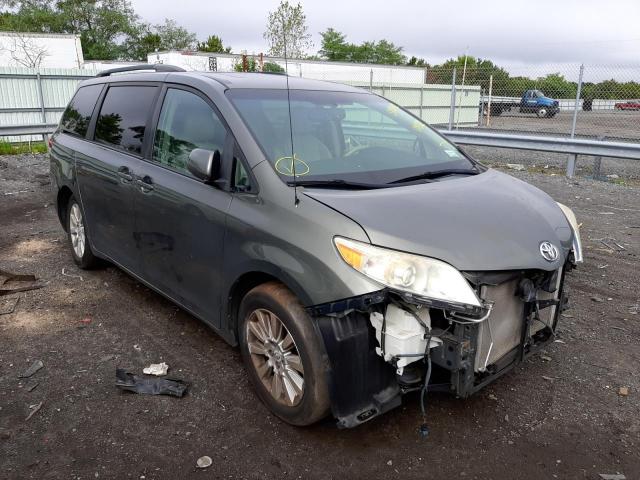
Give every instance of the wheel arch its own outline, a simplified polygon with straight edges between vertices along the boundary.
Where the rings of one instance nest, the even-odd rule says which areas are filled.
[[[248,271],[246,271],[237,277],[227,290],[227,295],[224,301],[223,324],[223,329],[233,337],[233,344],[237,343],[238,314],[241,301],[249,291],[257,286],[270,281],[276,281],[281,283],[291,290],[304,306],[308,306],[312,304],[311,298],[299,284],[285,272],[276,266],[269,264],[263,264]]]
[[[68,228],[66,222],[67,211],[69,200],[74,194],[73,191],[66,185],[61,187],[58,191],[56,198],[57,215],[62,226],[66,232]]]

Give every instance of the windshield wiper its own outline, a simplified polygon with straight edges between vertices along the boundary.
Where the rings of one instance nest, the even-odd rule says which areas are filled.
[[[476,175],[482,173],[476,169],[445,169],[443,170],[437,170],[425,172],[421,174],[411,176],[391,181],[389,184],[406,183],[414,181],[423,180],[431,180],[450,175]]]
[[[373,184],[369,183],[353,182],[340,179],[333,179],[329,180],[299,180],[295,182],[295,185],[303,187],[331,188],[360,190],[369,189],[388,188],[388,184]],[[288,181],[286,185],[292,186],[294,185],[294,181]]]

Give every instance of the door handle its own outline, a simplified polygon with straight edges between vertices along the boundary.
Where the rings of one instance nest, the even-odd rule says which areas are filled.
[[[140,177],[136,178],[136,183],[139,187],[142,193],[147,193],[153,190],[154,189],[153,182],[152,178],[150,176],[146,175],[144,177]]]
[[[122,183],[130,183],[132,182],[134,177],[133,176],[130,171],[128,167],[122,166],[118,169],[117,173],[120,178]]]

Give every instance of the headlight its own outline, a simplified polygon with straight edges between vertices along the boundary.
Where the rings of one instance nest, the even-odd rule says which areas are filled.
[[[576,263],[583,263],[583,255],[579,227],[576,217],[573,211],[567,206],[557,202],[557,204],[563,212],[569,223],[572,229],[574,238],[573,241],[573,246],[574,258]]]
[[[446,263],[435,259],[404,253],[359,242],[335,236],[334,242],[340,255],[344,261],[352,267],[370,278],[391,288],[436,300],[467,305],[475,307],[482,307],[480,302],[470,285],[458,270]]]

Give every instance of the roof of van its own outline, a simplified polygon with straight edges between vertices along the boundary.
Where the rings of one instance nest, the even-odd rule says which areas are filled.
[[[287,76],[283,74],[265,73],[216,72],[192,72],[217,81],[230,89],[240,88],[261,89],[287,89]],[[289,89],[309,90],[345,91],[362,92],[361,89],[339,83],[288,76]]]

